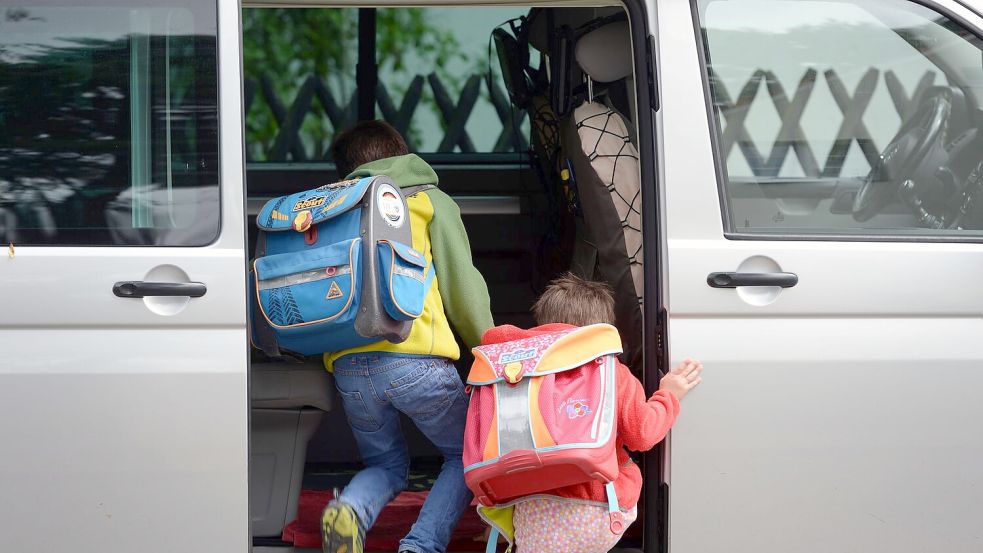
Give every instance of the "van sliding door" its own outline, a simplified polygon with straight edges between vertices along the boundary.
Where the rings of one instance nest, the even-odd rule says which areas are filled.
[[[248,433],[243,194],[238,8],[235,2],[114,0],[86,6],[85,2],[0,2],[0,161],[0,445],[0,515],[4,551],[243,552],[249,549],[247,481]]]

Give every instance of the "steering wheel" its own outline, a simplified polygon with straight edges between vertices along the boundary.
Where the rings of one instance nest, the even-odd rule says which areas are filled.
[[[951,92],[947,89],[943,88],[924,100],[912,116],[904,122],[896,135],[883,151],[877,164],[872,168],[855,196],[852,209],[854,219],[861,222],[870,219],[882,208],[897,198],[898,187],[915,172],[923,161],[935,147],[940,147],[952,111],[952,101]]]

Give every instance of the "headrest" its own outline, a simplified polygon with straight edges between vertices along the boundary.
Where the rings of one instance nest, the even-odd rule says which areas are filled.
[[[604,83],[613,82],[632,75],[632,55],[630,33],[627,21],[615,21],[599,28],[585,35],[578,40],[575,49],[575,59],[585,73],[595,82]]]
[[[550,34],[564,25],[573,29],[577,29],[598,19],[615,15],[624,12],[622,8],[615,7],[595,8],[583,8],[565,7],[563,8],[532,8],[527,16],[529,28],[529,42],[531,46],[540,52],[552,55],[550,51]]]

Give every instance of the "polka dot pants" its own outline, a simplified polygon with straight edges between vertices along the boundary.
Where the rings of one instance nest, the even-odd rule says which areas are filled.
[[[516,504],[513,516],[517,553],[607,553],[622,537],[611,532],[609,526],[608,509],[599,506],[582,504],[559,500],[536,498]],[[637,518],[637,509],[633,507],[625,516],[626,528]]]

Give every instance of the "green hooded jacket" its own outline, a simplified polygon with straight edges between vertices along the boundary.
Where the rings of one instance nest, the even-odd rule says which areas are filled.
[[[351,353],[382,351],[386,352],[440,356],[455,360],[460,357],[460,351],[451,330],[451,325],[468,348],[479,345],[482,333],[493,326],[487,286],[482,276],[473,265],[468,237],[460,215],[460,209],[450,196],[437,188],[430,188],[413,194],[406,199],[410,215],[413,247],[424,254],[428,261],[432,261],[436,271],[434,281],[425,301],[423,314],[415,320],[407,340],[398,344],[382,341],[351,349],[325,354],[325,364],[330,370],[335,359]],[[362,165],[345,178],[350,179],[383,175],[389,177],[401,188],[423,185],[437,185],[439,181],[435,172],[424,160],[413,153],[379,160]]]

